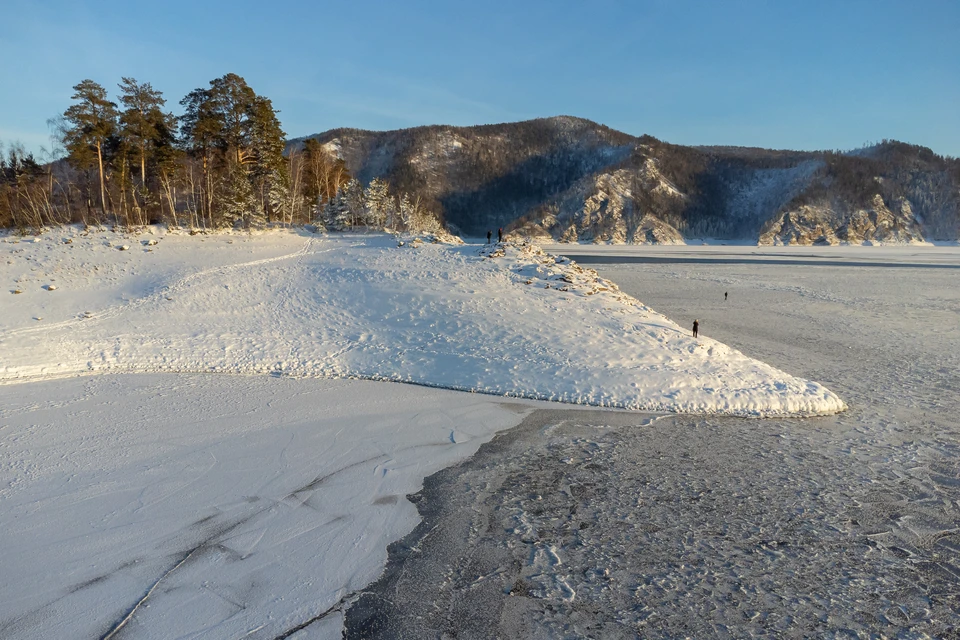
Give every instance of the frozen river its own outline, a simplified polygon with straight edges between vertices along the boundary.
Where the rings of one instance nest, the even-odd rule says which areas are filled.
[[[388,572],[348,614],[348,637],[698,637],[957,637],[960,633],[960,251],[956,247],[758,249],[754,247],[611,248],[595,258],[572,255],[661,313],[687,327],[699,319],[700,331],[787,372],[823,383],[849,403],[848,412],[827,418],[773,420],[678,416],[656,417],[616,412],[545,410],[530,415],[521,426],[497,437],[468,462],[431,477],[418,498],[425,523],[392,550]]]

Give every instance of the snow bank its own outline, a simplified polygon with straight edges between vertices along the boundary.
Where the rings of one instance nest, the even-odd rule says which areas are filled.
[[[91,372],[212,372],[394,380],[469,391],[627,409],[745,415],[811,415],[842,411],[844,403],[822,385],[790,376],[707,337],[692,338],[690,332],[623,293],[594,272],[526,245],[455,245],[425,242],[398,243],[391,235],[337,234],[323,237],[295,231],[189,237],[158,232],[140,237],[69,230],[28,240],[6,239],[0,243],[0,275],[9,290],[0,323],[0,381],[20,381]]]

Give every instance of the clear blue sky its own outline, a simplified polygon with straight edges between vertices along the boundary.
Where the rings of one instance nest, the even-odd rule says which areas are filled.
[[[49,145],[46,121],[68,107],[73,85],[88,77],[107,87],[113,97],[122,75],[150,82],[165,94],[170,110],[180,114],[179,100],[191,90],[231,71],[244,77],[256,92],[271,99],[289,138],[340,127],[386,130],[428,124],[473,125],[565,114],[587,118],[634,135],[647,133],[678,144],[717,144],[803,149],[850,149],[888,137],[931,147],[937,153],[960,157],[960,0],[708,1],[603,1],[365,2],[358,0],[297,2],[174,0],[155,2],[60,0],[3,0],[0,37],[0,142],[19,140],[32,150]]]

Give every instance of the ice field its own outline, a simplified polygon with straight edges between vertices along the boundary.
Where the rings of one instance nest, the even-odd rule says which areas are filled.
[[[802,419],[753,419],[539,411],[483,448],[468,462],[430,477],[418,499],[425,523],[393,549],[387,573],[349,613],[348,637],[432,637],[446,632],[462,637],[742,638],[747,637],[858,637],[947,638],[960,634],[960,293],[956,286],[960,257],[957,247],[758,248],[754,247],[570,247],[586,255],[669,256],[674,262],[595,263],[581,255],[576,258],[678,322],[699,318],[703,332],[766,362],[824,382],[848,401],[849,410],[836,416]],[[821,266],[796,263],[819,259]]]

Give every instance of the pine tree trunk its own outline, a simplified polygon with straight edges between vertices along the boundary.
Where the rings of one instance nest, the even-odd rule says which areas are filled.
[[[148,204],[146,179],[145,176],[145,159],[146,153],[145,146],[141,145],[141,185],[143,200],[141,208],[139,212],[141,226],[147,224],[147,211],[146,211]],[[162,204],[161,206],[161,216],[162,214]]]
[[[161,186],[167,198],[174,227],[179,227],[175,206],[175,197],[170,180],[165,171],[160,172],[160,180]],[[161,201],[161,215],[162,213],[162,199]]]
[[[210,192],[212,191],[212,179],[210,175],[210,171],[208,165],[208,159],[205,153],[203,160],[203,205],[205,211],[201,211],[202,227],[207,228],[207,219],[209,219],[211,228],[213,224],[212,201],[212,196]]]
[[[102,152],[102,143],[97,141],[96,149],[97,147],[97,152],[99,168],[99,174],[101,198],[101,209],[104,216],[106,216],[105,203],[105,185]]]

